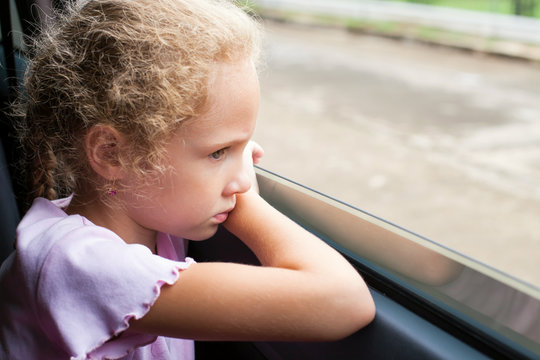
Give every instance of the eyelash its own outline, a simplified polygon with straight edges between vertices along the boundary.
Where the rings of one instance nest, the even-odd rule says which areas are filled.
[[[210,158],[213,160],[221,160],[223,156],[224,156],[227,149],[225,148],[218,150],[210,154],[209,157]]]

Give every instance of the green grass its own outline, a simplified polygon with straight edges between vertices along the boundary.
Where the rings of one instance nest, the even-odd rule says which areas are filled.
[[[477,11],[490,12],[504,14],[513,14],[513,0],[388,0],[391,1],[395,1],[417,3],[454,8]],[[535,0],[535,11],[533,16],[540,19],[540,0]]]

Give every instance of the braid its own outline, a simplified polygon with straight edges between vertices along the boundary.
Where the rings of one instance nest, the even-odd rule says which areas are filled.
[[[58,166],[58,162],[53,150],[54,146],[51,139],[46,139],[43,133],[36,129],[34,134],[32,134],[31,139],[25,146],[26,148],[27,180],[29,192],[29,202],[38,197],[43,197],[52,200],[57,198],[55,174],[57,173]]]
[[[73,148],[66,145],[59,132],[51,131],[51,122],[47,122],[45,127],[38,117],[33,117],[31,123],[23,116],[21,120],[18,124],[19,140],[24,154],[19,161],[20,167],[26,180],[25,185],[27,194],[26,205],[29,206],[36,197],[42,197],[52,200],[62,197],[68,196],[74,191],[76,182],[73,169],[64,159],[67,153],[73,153],[77,151]]]
[[[56,184],[54,175],[57,164],[56,158],[52,150],[45,150],[44,152],[40,152],[36,158],[32,171],[33,175],[30,180],[31,198],[42,197],[52,200],[57,198],[57,193],[55,189]]]

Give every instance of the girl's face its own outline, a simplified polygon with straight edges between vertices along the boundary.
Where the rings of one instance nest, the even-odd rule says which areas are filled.
[[[254,131],[259,103],[259,86],[255,69],[249,61],[235,63],[223,63],[217,66],[216,73],[210,85],[208,104],[207,109],[203,115],[188,122],[171,138],[166,147],[167,153],[166,164],[169,168],[158,186],[146,186],[142,191],[149,195],[144,198],[126,194],[127,211],[129,218],[143,230],[154,230],[194,240],[202,240],[210,237],[216,232],[218,225],[226,220],[228,213],[235,207],[235,194],[246,192],[251,186],[250,165],[243,153]]]

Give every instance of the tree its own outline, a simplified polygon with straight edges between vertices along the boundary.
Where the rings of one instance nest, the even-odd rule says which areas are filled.
[[[514,14],[519,15],[526,16],[530,16],[534,17],[535,13],[535,9],[537,4],[537,0],[513,0],[512,3],[513,1]]]

